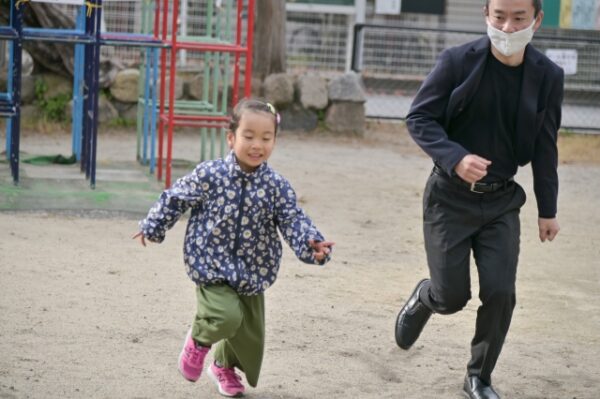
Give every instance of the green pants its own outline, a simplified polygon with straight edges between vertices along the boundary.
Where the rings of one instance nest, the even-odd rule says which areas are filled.
[[[248,382],[251,386],[256,387],[260,372],[264,350],[264,295],[246,296],[240,295],[230,287],[226,285],[216,285],[212,286],[198,286],[196,290],[197,296],[197,313],[192,328],[192,337],[198,342],[207,346],[215,344],[214,349],[214,358],[220,364],[226,367],[236,367],[245,373]]]

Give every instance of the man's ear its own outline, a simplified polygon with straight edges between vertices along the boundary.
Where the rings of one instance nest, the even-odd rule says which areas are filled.
[[[537,31],[541,25],[543,20],[544,14],[543,10],[540,10],[537,15],[535,24],[533,28],[534,31]]]

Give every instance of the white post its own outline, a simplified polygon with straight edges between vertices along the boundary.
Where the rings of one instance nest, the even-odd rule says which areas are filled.
[[[352,65],[352,58],[354,39],[353,35],[354,31],[354,23],[365,23],[366,5],[366,0],[355,0],[354,13],[347,16],[348,20],[347,28],[346,53],[346,66],[345,68],[346,72],[350,72]]]
[[[345,72],[351,72],[351,66],[353,47],[353,32],[354,24],[356,20],[356,14],[347,14],[347,28],[346,51],[346,57]]]
[[[188,0],[182,0],[181,3],[180,16],[178,20],[180,21],[180,27],[177,31],[181,33],[181,36],[187,36],[188,31],[187,26],[188,4]],[[181,66],[185,66],[187,62],[187,50],[180,50],[180,60]]]
[[[365,21],[366,9],[366,0],[355,0],[356,16],[356,23],[364,23]]]

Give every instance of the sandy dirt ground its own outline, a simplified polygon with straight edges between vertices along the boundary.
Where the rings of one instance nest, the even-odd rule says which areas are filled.
[[[449,316],[434,315],[414,348],[405,352],[396,346],[393,333],[396,315],[417,281],[427,275],[421,226],[421,193],[432,165],[397,128],[361,140],[282,134],[270,163],[293,183],[304,207],[328,239],[337,242],[333,260],[324,267],[301,264],[287,248],[278,281],[267,293],[267,346],[259,387],[248,390],[247,398],[293,399],[316,398],[459,398],[478,306],[476,270],[472,265],[473,298],[462,312]],[[182,244],[185,222],[176,225],[163,244],[144,248],[129,238],[136,230],[139,214],[73,212],[68,214],[39,210],[35,212],[0,212],[0,398],[220,398],[205,375],[195,385],[186,381],[177,373],[176,363],[183,339],[195,311],[194,287],[185,274],[182,262]],[[554,242],[541,244],[537,236],[537,216],[529,166],[516,176],[528,194],[528,202],[522,210],[522,247],[518,276],[517,305],[508,338],[494,374],[494,384],[503,398],[599,399],[600,395],[600,165],[571,162],[559,166],[561,181],[559,215],[562,230]],[[131,159],[136,140],[128,135],[101,135],[98,155],[100,168],[117,159]],[[24,136],[22,148],[32,154],[68,153],[69,136]],[[194,160],[196,138],[182,134],[176,141],[175,156]]]

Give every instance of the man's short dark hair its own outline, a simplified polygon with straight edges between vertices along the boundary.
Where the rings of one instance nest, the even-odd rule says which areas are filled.
[[[537,17],[537,16],[542,9],[542,0],[532,0],[534,8],[534,16]],[[489,4],[489,0],[486,0],[486,8],[488,8]]]

